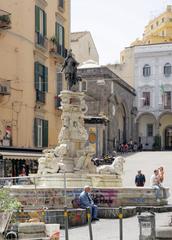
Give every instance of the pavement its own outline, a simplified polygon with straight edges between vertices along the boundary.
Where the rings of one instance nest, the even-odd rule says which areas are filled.
[[[170,192],[172,192],[172,173],[171,175],[172,167],[171,169],[172,163],[172,152],[168,152],[162,151],[164,152],[139,152],[137,153],[124,155],[126,158],[126,162],[124,166],[123,186],[127,187],[128,186],[134,186],[134,180],[137,170],[142,170],[146,177],[146,182],[145,186],[150,186],[149,182],[150,178],[153,173],[154,169],[159,168],[157,167],[163,166],[165,170],[165,179],[163,185],[170,188]],[[120,240],[119,231],[119,220],[115,219],[100,219],[100,221],[97,221],[92,224],[93,240]],[[123,219],[123,240],[139,240],[139,225],[137,216],[134,217]],[[77,227],[69,229],[69,240],[90,240],[89,234],[89,230],[88,225],[84,225],[86,226]],[[164,213],[156,213],[155,216],[156,223],[156,227],[167,225],[171,221],[172,212],[168,212]],[[65,240],[65,233],[62,229],[60,233],[61,235],[60,240]],[[172,195],[169,199],[169,204],[172,204]]]

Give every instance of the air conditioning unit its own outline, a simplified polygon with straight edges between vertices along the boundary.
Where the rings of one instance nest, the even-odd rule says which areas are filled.
[[[7,95],[9,94],[8,87],[6,86],[0,85],[0,94]]]

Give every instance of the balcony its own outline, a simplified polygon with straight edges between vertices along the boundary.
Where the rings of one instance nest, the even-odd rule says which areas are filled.
[[[45,92],[44,92],[37,90],[36,91],[36,101],[44,104],[45,102]]]
[[[39,32],[35,32],[35,40],[36,46],[45,50],[49,49],[48,48],[48,39],[40,33]]]
[[[62,46],[57,44],[55,41],[56,40],[50,40],[49,49],[49,51],[52,57],[57,58],[61,58],[62,62],[63,61],[65,60],[63,59],[67,57],[67,49],[63,47]]]
[[[5,11],[1,10],[0,11],[0,29],[10,29],[11,27],[11,21],[10,16],[11,14]]]
[[[55,101],[55,108],[58,109],[61,107],[61,98],[58,96],[56,96],[54,97]]]

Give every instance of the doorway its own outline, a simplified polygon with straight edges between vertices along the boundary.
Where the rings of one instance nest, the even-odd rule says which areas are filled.
[[[168,150],[172,150],[172,125],[171,127],[167,127],[165,130],[165,149]]]

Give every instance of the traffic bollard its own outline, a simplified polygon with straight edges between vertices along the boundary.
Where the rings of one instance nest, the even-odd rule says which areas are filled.
[[[91,212],[90,214],[91,210],[90,212],[90,207],[87,207],[86,211],[87,215],[88,224],[89,228],[89,232],[90,240],[93,240],[92,228],[91,221]]]
[[[66,205],[64,208],[64,217],[65,231],[65,240],[69,240],[68,229],[68,213]]]
[[[119,226],[120,240],[123,240],[123,212],[122,207],[119,207],[119,212],[118,216],[119,220]]]

